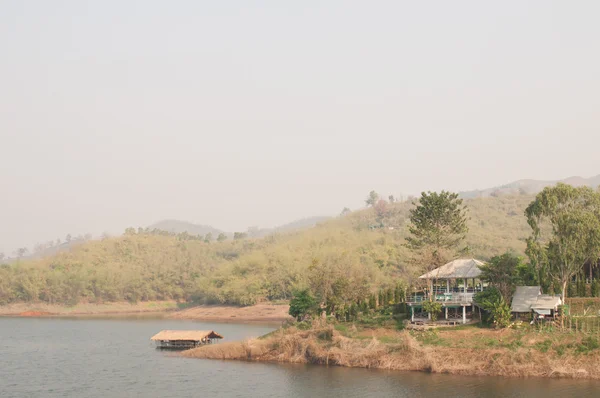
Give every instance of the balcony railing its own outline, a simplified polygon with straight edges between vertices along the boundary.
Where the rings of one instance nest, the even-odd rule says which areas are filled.
[[[443,303],[452,304],[469,304],[473,302],[473,297],[475,293],[471,292],[452,292],[450,293],[436,293],[434,296],[434,301]],[[430,300],[429,295],[419,295],[415,294],[409,298],[408,302],[417,304]]]

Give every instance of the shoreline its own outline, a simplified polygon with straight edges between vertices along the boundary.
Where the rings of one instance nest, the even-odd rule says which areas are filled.
[[[262,322],[268,323],[283,322],[292,318],[287,314],[289,307],[285,305],[262,304],[246,307],[240,307],[220,305],[205,305],[192,307],[180,308],[178,303],[174,301],[154,301],[150,302],[141,302],[133,304],[127,302],[99,304],[80,304],[70,307],[40,303],[33,304],[27,303],[20,303],[0,306],[0,317],[49,318],[83,318],[124,317],[155,316],[167,319],[173,319],[235,323]]]
[[[189,358],[250,361],[280,363],[294,363],[404,371],[414,371],[469,376],[493,376],[512,377],[561,378],[600,380],[600,349],[593,348],[582,354],[579,350],[576,341],[582,342],[586,337],[565,335],[553,343],[556,348],[546,347],[547,336],[539,337],[539,333],[521,336],[526,340],[518,344],[512,340],[512,331],[480,330],[472,329],[443,332],[445,337],[455,333],[465,339],[466,346],[448,347],[435,340],[437,335],[426,332],[416,337],[412,332],[381,329],[355,333],[353,337],[344,336],[330,325],[303,330],[292,327],[278,330],[260,338],[239,342],[232,342],[200,347],[182,352],[181,356]],[[559,343],[570,349],[561,352]],[[487,342],[500,341],[500,345],[494,346]]]

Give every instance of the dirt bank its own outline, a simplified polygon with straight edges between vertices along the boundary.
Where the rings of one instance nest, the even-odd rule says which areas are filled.
[[[0,316],[46,317],[51,316],[108,316],[150,314],[160,314],[177,310],[177,303],[174,301],[155,301],[151,302],[142,302],[133,304],[126,302],[98,304],[83,303],[72,306],[56,305],[41,303],[20,303],[0,306]]]
[[[177,301],[155,301],[153,302],[142,302],[133,304],[129,303],[79,304],[70,307],[58,305],[52,305],[41,303],[36,304],[22,303],[0,306],[0,316],[44,317],[53,316],[67,317],[98,316],[127,316],[154,315],[163,316],[174,319],[182,319],[227,322],[281,322],[291,318],[287,313],[289,308],[287,305],[280,305],[262,304],[246,307],[222,306],[213,305],[193,307],[180,310]]]
[[[554,341],[552,337],[531,338],[521,334],[518,340],[514,340],[510,330],[508,334],[494,331],[474,336],[475,331],[460,331],[456,339],[466,338],[467,347],[445,345],[443,337],[436,333],[419,337],[406,331],[372,331],[370,338],[360,331],[352,338],[346,337],[331,326],[326,326],[304,331],[293,328],[281,329],[264,338],[202,347],[183,352],[183,357],[302,363],[355,367],[419,371],[464,375],[528,377],[557,377],[591,379],[600,379],[600,350],[592,344],[586,349],[585,337],[568,337]]]
[[[245,307],[221,306],[215,305],[194,307],[186,309],[169,314],[169,318],[178,319],[187,319],[213,321],[244,322],[280,322],[293,318],[288,315],[289,305],[257,304],[257,305]]]

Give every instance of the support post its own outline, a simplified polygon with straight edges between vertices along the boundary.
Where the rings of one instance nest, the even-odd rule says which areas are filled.
[[[448,307],[445,307],[445,319],[448,320]]]
[[[450,282],[448,278],[446,281],[446,293],[450,293]]]
[[[464,305],[462,306],[463,316],[463,324],[467,323],[466,322],[466,306]]]
[[[409,307],[411,308],[411,322],[414,322],[414,308],[413,306]]]

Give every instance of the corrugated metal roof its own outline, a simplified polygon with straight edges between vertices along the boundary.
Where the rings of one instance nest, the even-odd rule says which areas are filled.
[[[196,341],[200,341],[205,338],[224,338],[216,332],[209,330],[202,331],[200,330],[163,330],[157,334],[152,337],[151,340],[177,340]]]
[[[517,312],[522,313],[531,311],[531,306],[536,303],[538,297],[541,293],[541,289],[540,286],[518,286],[513,296],[511,308],[511,312]]]
[[[474,278],[480,277],[481,273],[479,266],[485,263],[475,259],[457,259],[442,266],[419,277],[421,279],[451,279]]]
[[[531,309],[538,310],[556,310],[558,306],[562,304],[562,301],[560,297],[548,295],[539,295],[535,303],[531,305]]]

